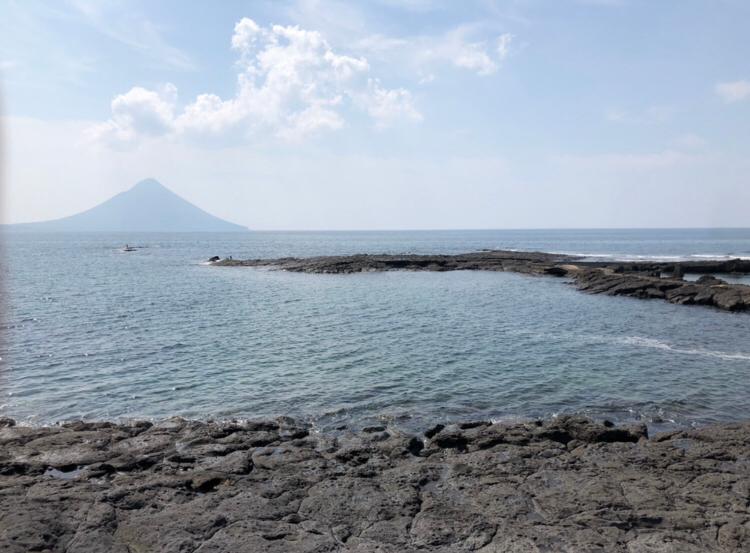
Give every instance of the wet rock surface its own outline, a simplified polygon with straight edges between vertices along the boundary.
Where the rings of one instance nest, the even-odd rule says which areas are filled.
[[[373,426],[359,433],[319,434],[292,420],[209,423],[171,419],[155,424],[75,423],[53,427],[31,428],[5,422],[0,429],[0,550],[4,552],[234,552],[456,552],[737,552],[750,550],[750,423],[721,425],[648,437],[645,427],[599,424],[580,417],[562,417],[548,421],[498,425],[482,421],[434,426],[421,436],[405,435],[392,428]]]
[[[720,261],[660,262],[640,263],[588,261],[579,256],[533,252],[501,251],[483,251],[456,255],[377,255],[325,256],[321,257],[237,260],[229,258],[216,261],[212,265],[234,267],[266,267],[295,272],[329,274],[348,274],[366,272],[400,270],[431,271],[477,270],[506,271],[528,274],[571,278],[579,289],[589,293],[632,297],[642,299],[662,299],[676,304],[709,306],[728,311],[741,311],[750,309],[750,285],[730,284],[712,274],[750,274],[750,260],[735,259]],[[695,283],[682,279],[685,273],[703,274]]]
[[[728,284],[723,280],[706,275],[694,282],[673,278],[664,278],[646,273],[619,273],[607,268],[588,269],[584,268],[572,275],[578,288],[583,291],[595,294],[625,296],[643,299],[661,299],[676,304],[709,306],[728,311],[742,311],[750,309],[750,286],[735,284]]]

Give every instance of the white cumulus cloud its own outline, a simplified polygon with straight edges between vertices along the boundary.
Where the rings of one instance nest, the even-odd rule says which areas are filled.
[[[422,116],[415,106],[413,98],[410,92],[404,88],[390,89],[383,88],[377,80],[373,79],[369,81],[369,93],[364,96],[367,111],[374,120],[376,127],[381,129],[401,121],[422,121]]]
[[[493,48],[491,43],[486,40],[475,40],[471,38],[473,30],[471,26],[459,26],[439,39],[429,41],[422,53],[422,57],[427,60],[447,61],[458,67],[473,71],[482,76],[494,74],[499,68],[499,64],[509,55],[512,35],[506,33],[497,37],[496,48]]]
[[[390,63],[409,63],[420,76],[433,74],[428,68],[443,64],[451,65],[458,68],[472,71],[478,75],[485,76],[496,73],[502,63],[511,53],[514,35],[507,33],[494,36],[486,36],[479,24],[468,24],[459,26],[439,35],[430,35],[401,38],[397,38],[380,35],[371,35],[354,43],[356,49],[374,57]]]
[[[268,133],[285,140],[297,141],[320,132],[339,129],[345,126],[347,109],[358,107],[370,114],[379,129],[401,120],[419,121],[421,117],[408,90],[384,88],[376,78],[370,76],[370,66],[366,58],[349,56],[334,51],[321,33],[294,26],[261,26],[251,19],[244,18],[236,24],[231,41],[232,48],[239,53],[237,91],[234,96],[226,99],[212,93],[201,94],[180,109],[177,104],[177,91],[173,85],[167,85],[159,91],[136,87],[112,100],[112,118],[90,130],[95,138],[112,143],[134,142],[141,136],[155,135],[232,137]]]
[[[90,129],[90,133],[97,139],[102,139],[112,143],[126,143],[134,141],[139,135],[159,135],[169,132],[173,129],[175,106],[177,95],[177,91],[173,84],[167,84],[157,91],[147,89],[140,87],[135,87],[126,93],[116,96],[111,103],[112,116],[110,120]]]
[[[504,33],[498,37],[497,42],[497,54],[499,59],[502,60],[506,59],[510,53],[510,47],[513,39],[513,35],[509,33]]]
[[[727,103],[732,103],[750,99],[750,81],[744,80],[738,80],[738,81],[718,83],[715,87],[715,93]]]

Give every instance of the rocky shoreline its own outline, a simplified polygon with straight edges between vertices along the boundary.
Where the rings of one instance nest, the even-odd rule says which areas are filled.
[[[587,260],[583,257],[539,252],[497,251],[496,250],[454,255],[372,255],[328,256],[305,258],[256,259],[242,260],[215,256],[209,260],[214,266],[237,267],[266,267],[295,272],[330,274],[348,274],[365,272],[401,270],[422,271],[485,270],[490,271],[508,271],[526,274],[571,278],[578,289],[588,293],[649,299],[662,299],[674,304],[709,306],[728,311],[750,310],[750,285],[728,283],[715,275],[750,275],[750,260],[736,259],[720,261],[646,262],[604,262]],[[703,275],[695,281],[686,281],[683,276],[690,273]]]
[[[230,553],[245,552],[545,552],[737,552],[750,550],[750,422],[676,431],[648,438],[646,426],[618,426],[567,416],[545,421],[498,425],[482,421],[437,426],[416,437],[391,428],[375,427],[332,435],[316,433],[309,426],[287,418],[270,421],[201,422],[178,419],[127,424],[74,422],[50,427],[19,427],[7,418],[0,421],[0,550],[7,553],[32,551],[145,553],[150,552]]]

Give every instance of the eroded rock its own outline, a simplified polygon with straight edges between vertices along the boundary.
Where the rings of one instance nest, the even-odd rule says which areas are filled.
[[[535,275],[571,278],[579,290],[591,293],[647,299],[662,299],[676,304],[709,306],[729,311],[741,311],[750,309],[750,285],[730,284],[716,277],[712,273],[750,274],[750,260],[736,259],[715,261],[655,262],[607,262],[586,260],[580,256],[532,252],[489,250],[456,255],[372,255],[326,256],[307,258],[256,259],[241,260],[224,259],[214,264],[220,266],[243,267],[269,267],[294,272],[332,274],[346,274],[377,271],[409,270],[416,271],[442,271],[465,270],[506,271]],[[683,275],[689,272],[702,274],[696,282],[683,281]]]
[[[582,417],[566,416],[550,420],[498,425],[483,421],[437,425],[418,438],[384,426],[339,435],[309,434],[306,426],[289,419],[243,423],[208,423],[171,419],[151,426],[79,423],[47,428],[30,428],[6,424],[0,431],[0,549],[4,552],[180,552],[295,551],[375,552],[532,551],[607,552],[698,551],[737,552],[750,550],[750,422],[671,432],[648,439],[645,427],[595,423]]]

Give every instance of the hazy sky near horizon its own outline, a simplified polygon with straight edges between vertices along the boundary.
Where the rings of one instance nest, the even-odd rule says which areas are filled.
[[[481,0],[462,2],[430,0],[374,0],[356,3],[327,0],[190,2],[0,0],[0,90],[3,108],[5,194],[3,208],[5,222],[45,220],[80,212],[150,176],[209,212],[255,229],[358,229],[750,226],[750,2],[739,0]]]

